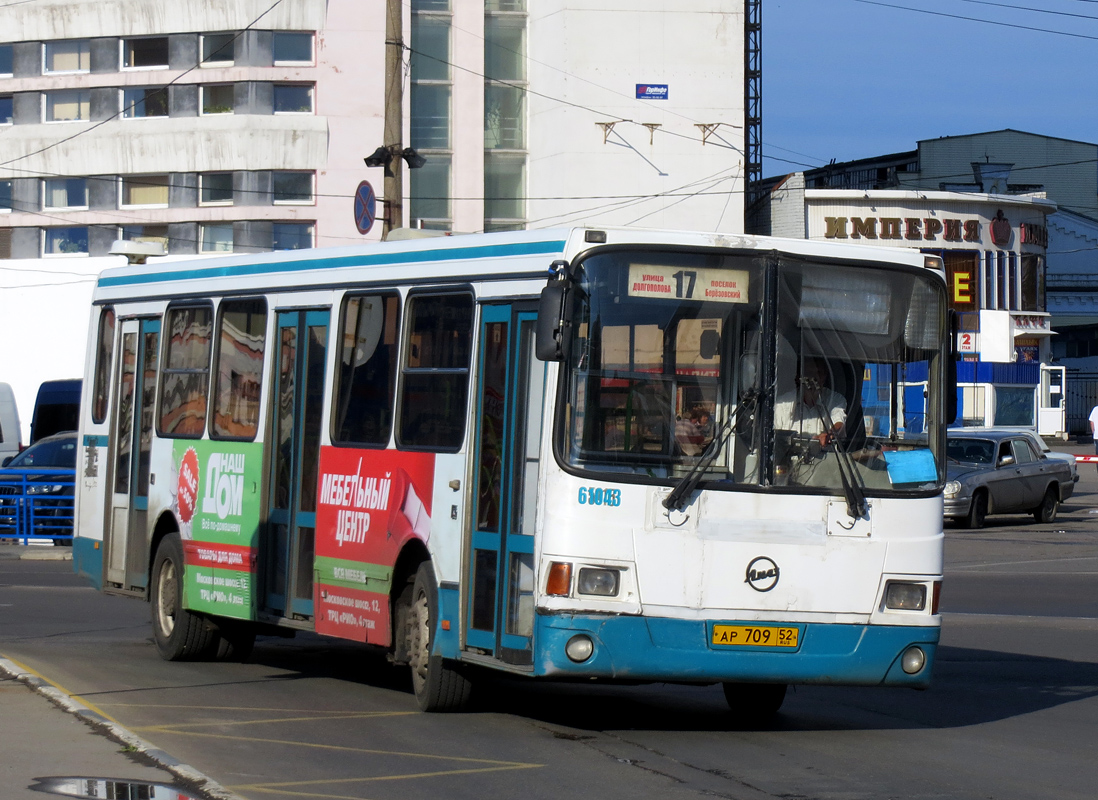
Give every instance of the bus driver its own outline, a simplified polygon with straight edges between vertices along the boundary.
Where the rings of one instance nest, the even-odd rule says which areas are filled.
[[[775,405],[775,429],[793,431],[800,434],[813,436],[822,447],[830,444],[843,428],[846,418],[846,398],[828,388],[828,370],[825,362],[818,358],[806,358],[797,380],[798,390],[785,393],[778,398]]]

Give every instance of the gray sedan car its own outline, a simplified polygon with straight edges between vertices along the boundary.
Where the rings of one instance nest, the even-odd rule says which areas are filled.
[[[964,522],[970,528],[982,528],[987,514],[1032,513],[1038,523],[1049,523],[1054,521],[1061,502],[1071,496],[1074,488],[1070,467],[1065,461],[1045,457],[1026,434],[1015,431],[953,429],[947,432],[948,480],[945,489],[945,516]]]

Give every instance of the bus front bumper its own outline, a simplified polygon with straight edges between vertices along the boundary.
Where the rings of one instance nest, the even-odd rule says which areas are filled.
[[[587,677],[662,682],[766,682],[796,684],[881,685],[924,688],[929,685],[940,632],[939,626],[899,626],[856,624],[798,623],[780,627],[797,627],[799,634],[796,648],[711,645],[714,622],[645,617],[554,614],[537,616],[535,674],[551,678]],[[590,656],[578,664],[567,655],[567,644],[577,635],[591,639]],[[904,656],[908,652],[907,666],[920,655],[912,647],[922,652],[922,667],[912,674],[904,670]],[[773,626],[777,623],[731,622],[743,626]],[[580,654],[586,651],[586,644],[581,642]]]

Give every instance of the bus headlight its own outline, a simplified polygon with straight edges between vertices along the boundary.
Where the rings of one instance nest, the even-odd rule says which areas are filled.
[[[611,597],[617,596],[619,589],[619,571],[614,569],[588,568],[581,568],[578,573],[577,588],[578,594],[605,596]]]
[[[927,593],[925,584],[890,581],[886,586],[885,595],[885,605],[886,609],[920,611],[925,610]]]
[[[944,488],[944,496],[949,499],[955,498],[961,492],[961,485],[959,481],[948,481]]]

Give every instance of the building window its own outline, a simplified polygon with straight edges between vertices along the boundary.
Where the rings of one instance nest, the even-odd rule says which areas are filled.
[[[313,34],[297,32],[274,32],[272,39],[272,47],[273,61],[275,65],[291,64],[295,65],[312,64],[314,60],[313,49]]]
[[[525,190],[525,156],[515,154],[485,153],[485,230],[511,230],[520,229],[524,226],[525,208],[524,196]]]
[[[123,118],[168,117],[168,87],[146,87],[123,90]]]
[[[292,114],[313,113],[313,85],[285,84],[276,84],[273,89],[274,109],[274,114]]]
[[[90,90],[62,90],[61,91],[49,92],[45,94],[45,118],[47,122],[87,121],[90,117]]]
[[[234,84],[229,84],[201,85],[201,102],[202,114],[206,115],[219,114],[232,114],[234,109]]]
[[[276,251],[306,249],[314,247],[314,223],[291,223],[285,222],[281,223],[275,222],[272,228],[272,249]]]
[[[43,254],[47,256],[54,255],[88,255],[88,229],[84,227],[60,227],[58,228],[46,228],[44,236]]]
[[[121,207],[167,207],[169,200],[169,176],[165,174],[157,175],[123,176],[121,180]]]
[[[205,427],[212,332],[212,309],[207,306],[173,308],[168,310],[166,354],[162,377],[159,422],[159,431],[163,436],[182,437],[201,437]]]
[[[418,13],[412,15],[411,96],[411,145],[416,149],[450,148],[451,93],[450,56],[450,16]]]
[[[0,77],[11,77],[13,74],[13,45],[9,44],[0,44]]]
[[[423,167],[410,171],[410,197],[411,219],[414,227],[449,231],[452,227],[450,196],[451,155],[447,154],[432,154]]]
[[[131,225],[122,227],[121,238],[125,240],[142,243],[160,244],[167,253],[169,237],[167,225]]]
[[[169,67],[169,42],[168,37],[152,37],[148,38],[127,39],[122,42],[123,54],[123,69],[142,69],[165,68]]]
[[[452,229],[450,200],[451,172],[451,112],[452,78],[450,67],[451,57],[451,21],[449,0],[413,0],[411,23],[412,53],[410,59],[410,143],[427,158],[425,166],[410,172],[410,217],[421,227],[444,230]]]
[[[526,96],[525,17],[508,15],[504,16],[486,16],[485,24],[485,148],[490,149],[523,149],[525,145],[525,102]]]
[[[277,204],[311,204],[314,198],[313,193],[313,172],[293,172],[287,171],[285,172],[273,172],[272,177],[273,202]]]
[[[233,251],[233,223],[213,223],[200,225],[200,253],[229,253]]]
[[[0,95],[0,125],[9,125],[13,123],[13,110],[14,104],[12,95]]]
[[[200,205],[231,205],[234,199],[233,192],[233,172],[220,172],[218,173],[204,173],[199,176],[200,188]]]
[[[230,66],[234,63],[235,45],[237,34],[228,33],[208,34],[202,36],[202,54],[201,65],[205,67],[223,67]]]
[[[78,73],[90,71],[90,52],[88,40],[67,40],[46,43],[43,52],[43,73]]]
[[[1020,260],[1021,311],[1044,311],[1044,280],[1043,259],[1040,255],[1022,254]]]
[[[0,180],[0,213],[7,213],[12,211],[12,180]]]
[[[87,181],[83,178],[61,178],[57,179],[46,179],[43,183],[44,190],[43,201],[43,207],[52,210],[63,210],[86,209],[88,205]]]
[[[996,292],[995,285],[995,271],[994,264],[995,254],[992,252],[985,252],[984,257],[982,291],[982,297],[981,308],[986,309],[995,309]]]

